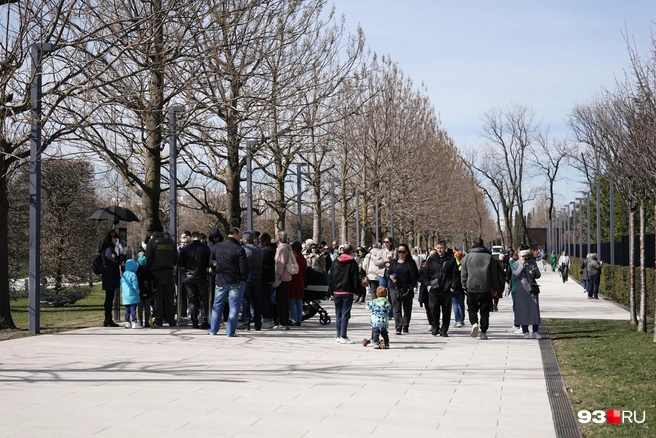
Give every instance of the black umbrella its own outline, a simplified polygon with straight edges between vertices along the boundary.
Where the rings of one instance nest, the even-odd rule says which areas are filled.
[[[138,218],[131,210],[117,206],[111,206],[96,210],[89,218],[89,220],[95,220],[99,221],[106,220],[112,220],[115,224],[121,221],[126,222],[139,222]]]

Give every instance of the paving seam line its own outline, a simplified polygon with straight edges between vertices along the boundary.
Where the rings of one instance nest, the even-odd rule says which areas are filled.
[[[557,438],[581,438],[578,422],[573,408],[570,402],[568,395],[557,360],[553,346],[546,324],[541,324],[541,328],[540,332],[547,332],[545,337],[538,342],[540,348],[548,398],[551,408]]]

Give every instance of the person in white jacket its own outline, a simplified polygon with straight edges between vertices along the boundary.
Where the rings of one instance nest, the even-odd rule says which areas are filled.
[[[384,274],[384,268],[377,267],[375,263],[382,258],[381,254],[382,252],[380,243],[375,243],[372,249],[365,257],[363,264],[363,270],[365,271],[368,282],[368,288],[373,300],[376,299],[376,291],[379,285],[379,280]]]
[[[384,276],[384,271],[389,267],[392,260],[397,257],[397,255],[393,245],[393,242],[391,238],[384,238],[382,248],[378,260],[374,261],[374,263],[378,268],[382,270],[379,278],[380,286],[388,288],[387,281]]]

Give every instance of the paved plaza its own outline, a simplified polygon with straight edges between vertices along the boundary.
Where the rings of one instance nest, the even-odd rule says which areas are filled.
[[[488,342],[469,337],[469,324],[463,329],[451,328],[449,338],[434,337],[428,332],[424,309],[415,304],[409,335],[391,335],[391,350],[364,348],[359,341],[370,334],[368,315],[363,306],[354,306],[348,337],[356,341],[354,345],[335,344],[334,322],[322,327],[316,316],[292,331],[239,332],[241,337],[209,336],[203,331],[189,328],[129,330],[122,328],[95,328],[0,342],[0,437],[65,436],[323,437],[348,436],[555,437],[555,430],[546,390],[539,341],[506,332],[511,323],[511,297],[501,299],[498,313],[492,313]],[[544,318],[628,319],[628,312],[606,300],[587,300],[578,284],[572,281],[563,285],[556,273],[546,272],[542,278],[541,306]],[[332,314],[330,302],[323,303]]]

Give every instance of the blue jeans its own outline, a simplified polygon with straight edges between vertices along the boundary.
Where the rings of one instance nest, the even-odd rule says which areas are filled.
[[[348,323],[354,298],[354,294],[334,294],[334,302],[336,318],[336,336],[342,338],[347,338],[347,331]]]
[[[129,305],[125,305],[125,320],[126,322],[130,322],[130,317],[132,318],[131,321],[133,322],[137,322],[136,314],[137,304],[127,304]]]
[[[455,322],[458,323],[458,322],[462,323],[464,322],[465,314],[464,300],[465,298],[464,292],[457,292],[452,295],[452,305]],[[448,327],[448,322],[445,322],[446,326]]]
[[[236,330],[240,306],[246,285],[245,281],[240,283],[229,285],[217,285],[215,289],[215,297],[212,309],[210,327],[210,333],[215,334],[218,332],[220,327],[226,300],[229,299],[229,313],[226,325],[226,332],[227,336],[234,336]]]
[[[303,310],[303,299],[299,298],[289,298],[289,305],[292,321],[292,322],[297,323],[302,322]]]

